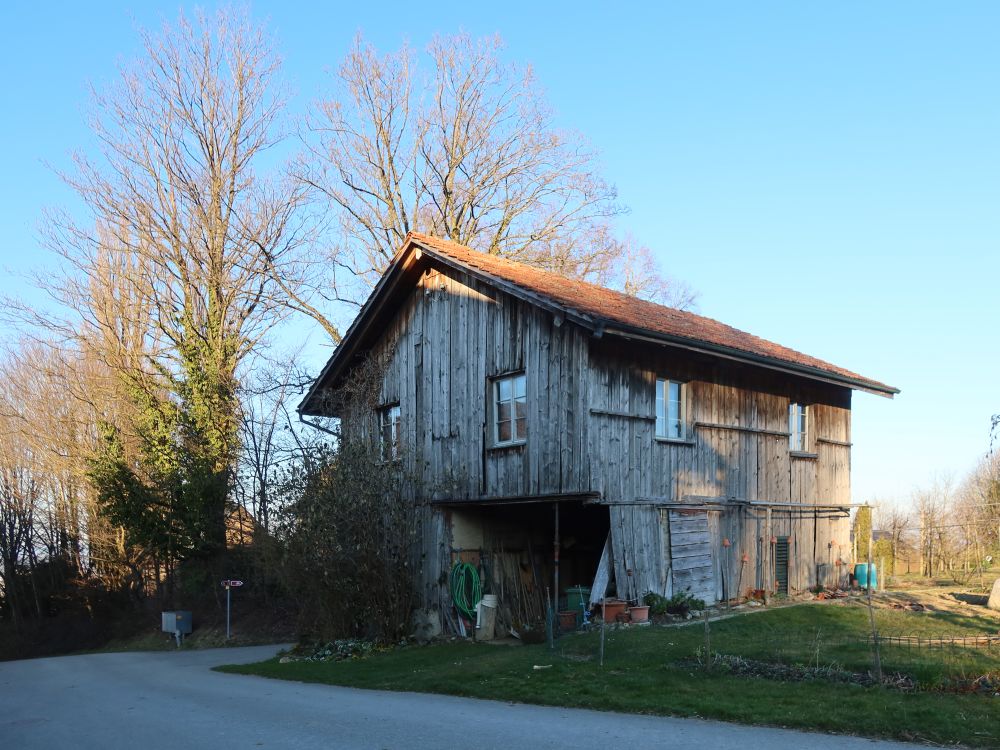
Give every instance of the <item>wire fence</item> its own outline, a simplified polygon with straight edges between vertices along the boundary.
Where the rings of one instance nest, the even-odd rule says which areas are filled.
[[[878,633],[877,641],[880,666],[885,674],[905,674],[911,676],[917,684],[936,685],[971,679],[986,674],[1000,675],[1000,633],[952,634]],[[815,668],[830,667],[857,673],[873,672],[875,663],[875,639],[871,636],[833,634],[820,631],[790,632],[751,636],[722,632],[712,633],[711,646],[713,652],[727,657],[738,657],[764,663],[798,665]]]

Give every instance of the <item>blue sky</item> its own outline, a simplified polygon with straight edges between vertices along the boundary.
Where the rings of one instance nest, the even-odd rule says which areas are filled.
[[[510,61],[532,64],[562,125],[582,132],[601,153],[604,171],[631,210],[620,226],[653,248],[664,267],[699,290],[701,313],[902,388],[894,401],[864,394],[854,395],[854,500],[903,498],[936,476],[961,477],[988,448],[990,415],[1000,411],[1000,294],[1000,4],[908,2],[663,3],[656,10],[605,4],[253,3],[253,14],[273,30],[298,111],[323,91],[326,70],[336,67],[358,30],[382,49],[396,48],[405,39],[419,48],[435,33],[502,34]],[[16,272],[47,261],[37,239],[44,207],[74,207],[72,197],[46,164],[67,167],[71,150],[89,146],[85,117],[89,86],[112,80],[116,63],[138,52],[136,28],[175,18],[179,3],[48,3],[11,2],[1,12],[0,74],[7,104],[0,122],[4,177],[0,190],[0,264]],[[15,275],[3,274],[0,292],[24,291]],[[328,353],[317,345],[310,352],[317,362]]]

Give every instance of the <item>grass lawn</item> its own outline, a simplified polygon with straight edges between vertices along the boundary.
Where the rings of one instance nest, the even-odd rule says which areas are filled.
[[[605,667],[598,666],[598,633],[575,634],[558,640],[554,651],[545,646],[503,646],[454,642],[426,647],[406,647],[357,661],[280,663],[275,659],[256,664],[221,667],[228,672],[366,688],[428,692],[530,703],[638,713],[689,716],[917,741],[1000,748],[1000,697],[923,691],[905,693],[889,689],[818,681],[785,682],[711,672],[677,663],[692,658],[705,641],[701,623],[674,628],[652,627],[607,631]],[[711,623],[711,651],[791,664],[835,665],[854,672],[869,669],[871,661],[868,647],[847,640],[866,635],[868,610],[858,605],[802,605],[739,616]],[[1000,649],[913,649],[886,647],[882,657],[887,669],[914,675],[925,688],[953,677],[971,678],[1000,671]],[[997,619],[986,616],[882,610],[877,613],[881,631],[928,636],[997,633]]]

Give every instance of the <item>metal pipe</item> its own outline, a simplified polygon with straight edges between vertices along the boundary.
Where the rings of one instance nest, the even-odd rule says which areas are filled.
[[[554,503],[554,568],[554,590],[555,611],[558,611],[560,576],[560,508],[559,503]]]

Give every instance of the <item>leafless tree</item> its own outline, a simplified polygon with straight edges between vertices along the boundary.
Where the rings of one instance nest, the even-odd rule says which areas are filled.
[[[300,436],[298,422],[292,416],[294,406],[313,381],[291,357],[282,363],[270,362],[263,367],[257,368],[253,377],[244,381],[241,390],[241,411],[240,432],[243,449],[236,479],[236,500],[250,511],[264,532],[270,531],[273,516],[279,509],[274,507],[274,487],[279,481],[279,472],[290,463],[300,460],[316,438],[315,434]]]
[[[40,281],[61,309],[73,311],[67,319],[31,311],[24,315],[79,350],[92,353],[112,372],[138,412],[169,410],[182,398],[198,402],[190,417],[198,433],[191,448],[210,451],[204,458],[221,475],[232,475],[239,446],[238,365],[286,313],[278,277],[290,278],[299,253],[308,240],[304,187],[267,163],[276,161],[288,132],[282,119],[286,98],[278,77],[280,64],[263,30],[238,12],[224,11],[143,35],[143,58],[122,69],[119,83],[95,95],[92,127],[100,147],[95,153],[75,156],[76,169],[63,175],[90,214],[82,222],[63,212],[51,216],[48,243],[64,262],[61,274],[47,273]],[[221,534],[221,508],[216,536]]]
[[[408,48],[382,55],[359,37],[337,72],[333,96],[315,106],[303,138],[308,152],[298,164],[298,177],[332,208],[330,252],[295,278],[318,293],[310,298],[291,286],[286,291],[291,305],[317,319],[336,342],[340,334],[324,303],[360,304],[410,230],[429,232],[491,254],[500,255],[572,276],[597,281],[616,281],[628,291],[645,294],[667,303],[690,304],[691,292],[660,276],[645,248],[633,258],[631,243],[617,240],[610,229],[610,222],[623,212],[614,188],[600,176],[595,153],[578,135],[559,129],[532,72],[501,61],[502,41],[496,37],[477,40],[461,34],[434,38],[422,58]],[[420,71],[420,62],[429,63],[429,72]],[[632,264],[624,275],[618,273],[625,263]]]
[[[911,530],[912,522],[910,513],[898,504],[881,501],[876,501],[875,506],[875,514],[874,525],[877,530],[888,534],[888,540],[892,554],[892,574],[897,572],[895,567],[899,561],[905,558],[908,562],[910,556],[910,552],[913,547]]]

